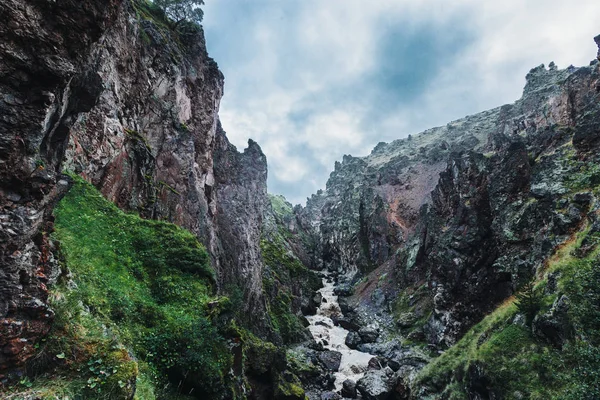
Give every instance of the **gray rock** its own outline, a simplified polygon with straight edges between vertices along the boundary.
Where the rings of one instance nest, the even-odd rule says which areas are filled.
[[[368,365],[368,369],[371,370],[380,370],[386,365],[386,361],[382,358],[380,356],[378,357],[374,357],[369,360]]]
[[[318,356],[319,361],[322,363],[325,368],[329,370],[334,372],[338,371],[341,362],[342,354],[336,351],[322,351]]]
[[[343,297],[339,297],[341,298],[338,298],[338,304],[343,315],[344,314],[345,315],[353,311],[349,305],[347,298]]]
[[[364,343],[372,343],[376,341],[379,336],[379,329],[376,327],[371,325],[369,326],[360,328],[358,332]]]
[[[345,318],[336,318],[338,319],[334,319],[334,324],[340,326],[345,329],[349,331],[357,331],[361,328],[356,323],[352,322]]]
[[[411,312],[407,312],[400,314],[398,318],[396,323],[399,328],[408,328],[412,326],[417,320],[415,313]]]
[[[335,287],[334,292],[335,295],[340,296],[351,296],[353,293],[353,288],[348,284],[344,284],[339,286]]]
[[[384,306],[386,303],[386,297],[382,290],[380,288],[376,288],[371,295],[371,299],[375,305],[375,306],[380,308]]]
[[[353,399],[357,397],[357,395],[356,382],[350,379],[346,379],[343,383],[341,394],[344,398],[348,398]]]
[[[360,336],[357,332],[351,331],[347,334],[345,341],[345,343],[349,348],[354,349],[356,349],[358,345],[362,344],[362,340]]]
[[[321,394],[321,400],[341,400],[342,398],[343,397],[339,394],[334,392],[325,392]]]
[[[393,371],[388,368],[384,369],[367,371],[363,377],[357,381],[356,387],[365,400],[388,400],[394,388],[395,380]]]
[[[550,311],[544,314],[539,314],[533,319],[532,328],[534,335],[548,342],[555,347],[560,348],[572,337],[573,330],[568,313],[569,307],[569,299],[564,295],[555,301]]]

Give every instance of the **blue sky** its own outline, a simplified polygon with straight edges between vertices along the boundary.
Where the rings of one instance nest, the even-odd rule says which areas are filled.
[[[304,203],[306,198],[324,186],[335,161],[345,154],[366,155],[380,141],[388,142],[462,117],[519,99],[529,69],[554,60],[560,69],[572,65],[587,65],[597,52],[592,37],[600,33],[600,2],[596,0],[557,1],[553,0],[453,0],[206,0],[204,22],[208,50],[225,75],[225,95],[221,103],[220,117],[230,140],[241,152],[251,137],[261,145],[269,164],[268,192],[283,194],[293,203]]]

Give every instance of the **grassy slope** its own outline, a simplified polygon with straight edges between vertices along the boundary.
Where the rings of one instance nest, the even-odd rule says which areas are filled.
[[[124,213],[102,197],[93,186],[75,177],[75,185],[55,210],[56,220],[55,238],[60,241],[62,253],[72,279],[63,278],[53,290],[50,300],[56,312],[56,323],[30,368],[33,374],[51,369],[51,374],[40,373],[35,380],[24,379],[13,398],[32,392],[42,398],[123,398],[137,379],[137,399],[167,398],[174,393],[165,377],[168,372],[185,371],[202,378],[197,389],[213,397],[225,390],[231,357],[225,342],[212,320],[229,304],[228,298],[215,297],[212,285],[214,279],[207,253],[192,234],[170,223],[143,220],[134,215]]]
[[[488,378],[486,386],[507,399],[600,399],[600,276],[600,272],[597,249],[583,259],[574,255],[586,237],[595,241],[597,237],[589,233],[589,226],[574,235],[573,239],[555,253],[549,262],[543,278],[538,281],[536,288],[542,292],[546,286],[548,273],[555,272],[561,273],[556,293],[544,295],[539,313],[547,312],[559,294],[565,294],[570,300],[569,317],[575,331],[574,338],[561,349],[552,346],[540,338],[533,335],[530,327],[512,323],[518,311],[514,297],[510,298],[495,311],[474,327],[454,346],[424,369],[413,386],[414,390],[425,387],[442,394],[428,396],[423,392],[422,398],[467,399],[467,385],[469,371],[477,368]]]

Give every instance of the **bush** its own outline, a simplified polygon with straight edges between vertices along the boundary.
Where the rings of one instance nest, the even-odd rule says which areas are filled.
[[[542,305],[543,296],[541,292],[535,286],[534,282],[530,281],[524,285],[521,291],[516,296],[516,305],[519,312],[523,314],[526,318],[527,323],[530,325],[536,315],[540,309]]]

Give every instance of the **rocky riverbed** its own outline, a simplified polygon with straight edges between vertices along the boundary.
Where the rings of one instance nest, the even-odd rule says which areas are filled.
[[[338,301],[338,297],[334,293],[334,281],[328,277],[323,278],[323,287],[319,291],[322,297],[322,301],[315,315],[307,317],[310,324],[309,328],[313,336],[318,343],[322,343],[324,348],[333,352],[338,352],[341,356],[338,369],[335,373],[335,390],[341,390],[345,380],[350,379],[355,382],[362,377],[367,370],[369,362],[373,357],[373,355],[353,349],[347,346],[345,342],[347,337],[350,332],[343,327],[334,323],[334,320],[339,320],[342,316]]]

